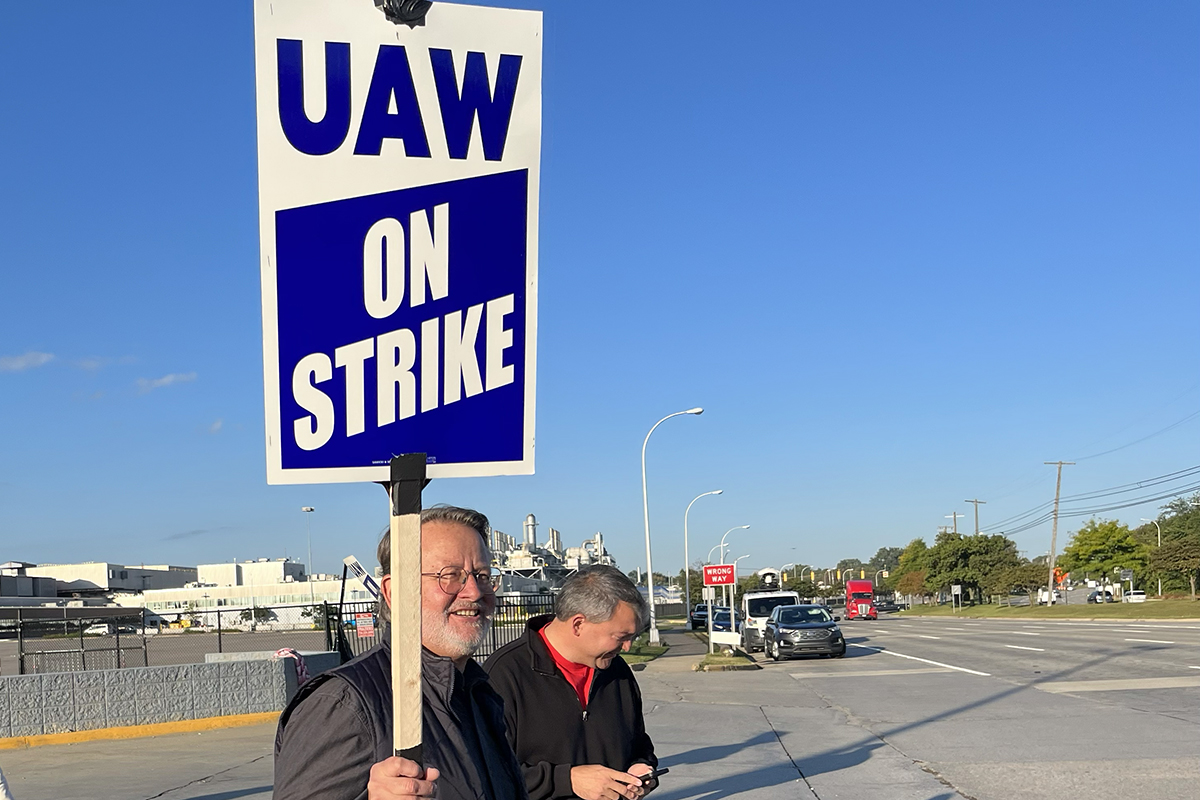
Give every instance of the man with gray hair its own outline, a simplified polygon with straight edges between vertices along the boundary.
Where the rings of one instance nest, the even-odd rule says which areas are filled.
[[[385,630],[381,643],[355,659],[304,684],[280,717],[275,747],[274,800],[400,800],[435,796],[441,800],[525,800],[522,774],[505,736],[502,702],[488,684],[485,672],[471,657],[486,636],[497,605],[487,543],[490,527],[486,516],[474,510],[437,505],[421,512],[421,659],[424,765],[393,755],[391,663],[390,637]],[[386,622],[392,598],[390,535],[386,530],[379,544],[381,615]]]
[[[580,797],[584,800],[636,800],[658,785],[654,775],[658,762],[644,724],[641,694],[632,672],[620,655],[646,625],[650,609],[635,585],[616,568],[598,565],[569,578],[556,598],[554,614],[530,618],[524,636],[497,651],[485,664],[491,685],[504,700],[508,737],[520,763],[531,800]]]

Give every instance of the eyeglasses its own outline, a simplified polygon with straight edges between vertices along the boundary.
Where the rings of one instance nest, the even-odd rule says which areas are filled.
[[[436,573],[420,573],[426,577],[437,577],[439,588],[448,595],[457,595],[465,588],[468,576],[473,577],[480,591],[487,593],[494,592],[499,585],[501,578],[500,574],[493,575],[490,570],[482,570],[471,572],[455,567],[446,567]]]

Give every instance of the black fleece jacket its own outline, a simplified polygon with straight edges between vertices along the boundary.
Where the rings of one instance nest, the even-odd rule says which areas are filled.
[[[529,619],[525,635],[495,652],[484,665],[492,688],[503,698],[507,735],[523,771],[530,800],[551,800],[574,797],[569,773],[573,766],[596,764],[623,771],[637,763],[659,764],[645,729],[640,691],[628,665],[618,655],[607,669],[595,671],[585,712],[573,687],[559,671],[539,632],[553,618],[550,614]]]

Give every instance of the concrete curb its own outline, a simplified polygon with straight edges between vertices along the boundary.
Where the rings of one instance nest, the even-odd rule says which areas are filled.
[[[167,734],[197,732],[256,725],[276,721],[280,712],[256,713],[141,725],[95,729],[63,733],[5,738],[0,738],[0,750],[26,749],[39,746],[69,744],[91,741],[143,738]]]
[[[693,665],[693,671],[717,672],[726,671],[736,671],[759,670],[763,668],[758,663],[745,664],[703,665],[697,663]]]

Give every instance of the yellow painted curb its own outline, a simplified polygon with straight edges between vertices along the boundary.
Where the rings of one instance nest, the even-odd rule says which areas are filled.
[[[68,744],[92,741],[141,738],[169,734],[205,731],[265,724],[277,720],[279,712],[259,713],[217,717],[151,724],[97,729],[22,737],[0,738],[0,750],[23,749],[39,746]]]

